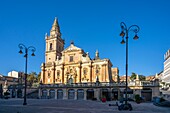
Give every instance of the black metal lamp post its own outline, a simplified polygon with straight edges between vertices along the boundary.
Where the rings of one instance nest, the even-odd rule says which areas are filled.
[[[139,33],[140,28],[136,25],[132,25],[129,27],[128,28],[124,22],[121,22],[120,24],[121,28],[121,32],[120,35],[122,38],[121,44],[125,44],[126,42],[126,88],[125,99],[125,103],[124,110],[129,109],[128,106],[127,99],[127,95],[128,83],[127,78],[128,80],[128,40],[129,36],[128,35],[130,31],[134,32],[135,34],[134,38],[132,39],[136,40],[140,37],[137,36],[138,31]],[[125,42],[124,37],[125,35],[126,40]]]
[[[27,47],[23,44],[19,44],[18,46],[20,49],[19,53],[22,54],[23,54],[23,50],[22,52],[23,48],[25,50],[25,54],[24,57],[26,58],[25,69],[25,85],[24,89],[25,87],[24,92],[24,101],[23,105],[27,105],[26,99],[26,95],[27,83],[27,64],[28,56],[28,52],[29,50],[33,52],[32,53],[31,56],[35,56],[34,52],[36,51],[35,47],[31,46]]]

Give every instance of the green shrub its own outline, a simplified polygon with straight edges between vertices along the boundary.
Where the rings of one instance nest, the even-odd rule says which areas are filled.
[[[7,96],[11,94],[8,92],[4,92],[4,96]]]
[[[5,93],[4,91],[4,98],[7,99],[9,98],[10,93],[6,91]]]
[[[135,95],[135,100],[136,102],[140,102],[140,95],[138,94]]]

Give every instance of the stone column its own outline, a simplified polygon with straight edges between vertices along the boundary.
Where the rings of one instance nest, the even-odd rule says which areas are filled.
[[[84,89],[84,100],[87,100],[87,89]]]
[[[63,89],[63,98],[64,100],[68,99],[68,93],[67,89]]]
[[[105,82],[104,79],[104,70],[105,72],[104,68],[104,64],[101,65],[101,71],[102,69],[101,74],[101,82]]]
[[[120,87],[118,86],[118,101],[120,99]],[[119,85],[119,84],[118,84]]]
[[[91,74],[92,78],[92,82],[97,82],[95,81],[94,72],[94,66],[91,66],[91,72],[92,76]]]
[[[107,79],[106,67],[106,63],[104,67],[105,67],[104,71],[105,69],[104,74],[104,79],[105,83]]]
[[[41,79],[42,83],[45,83],[45,63],[42,63],[41,68]]]
[[[108,90],[109,95],[112,100],[113,96],[111,88],[107,88]]]
[[[53,69],[52,67],[53,75],[53,84],[55,84],[55,63],[53,63]]]
[[[38,98],[41,99],[42,93],[42,91],[40,87],[38,90]]]
[[[57,99],[57,94],[58,96],[57,92],[57,89],[55,89],[55,99]]]
[[[89,65],[90,71],[90,81],[92,84],[92,64]]]
[[[94,90],[94,98],[97,98],[95,99],[100,100],[100,89],[98,88]]]
[[[50,95],[49,92],[51,90],[47,89],[47,97],[48,99]]]
[[[62,82],[64,85],[64,63],[61,69],[62,69]]]
[[[22,97],[24,97],[24,87],[22,90]]]
[[[77,89],[75,89],[74,101],[75,100],[77,100]]]
[[[79,71],[79,83],[81,83],[81,64],[80,62]]]
[[[18,97],[17,90],[15,90],[15,98],[17,98]]]

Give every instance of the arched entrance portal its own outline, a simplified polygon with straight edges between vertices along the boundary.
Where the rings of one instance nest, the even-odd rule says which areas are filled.
[[[113,94],[112,100],[118,100],[118,89],[113,89],[112,92],[112,96]]]
[[[50,90],[49,93],[49,98],[53,98],[54,100],[55,96],[55,90]]]
[[[61,89],[57,90],[57,99],[63,99],[63,91],[64,90]]]
[[[75,90],[73,89],[69,89],[68,92],[68,99],[74,99],[75,95]]]
[[[77,92],[77,99],[79,100],[83,100],[84,98],[84,90],[82,89],[78,89]]]
[[[47,90],[42,90],[42,99],[47,99]]]
[[[92,89],[88,89],[87,92],[87,100],[93,100],[94,98],[94,90]]]
[[[141,96],[143,97],[144,101],[151,101],[152,99],[152,89],[148,88],[143,88],[145,89],[141,90]]]
[[[105,97],[107,100],[111,100],[111,97],[110,97],[108,89],[102,89],[101,92],[101,97]]]

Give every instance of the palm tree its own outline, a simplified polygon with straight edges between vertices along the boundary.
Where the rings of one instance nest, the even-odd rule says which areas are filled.
[[[33,83],[37,82],[37,76],[36,72],[32,72],[28,74],[27,79],[28,82],[31,87]]]

